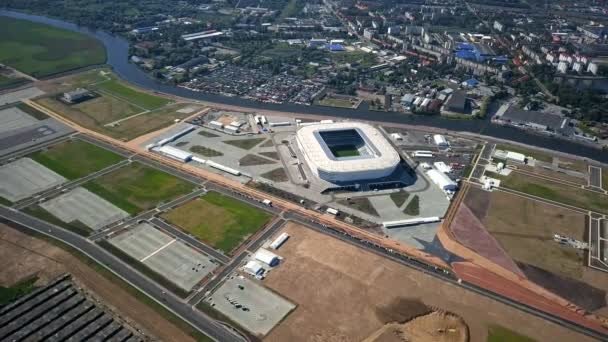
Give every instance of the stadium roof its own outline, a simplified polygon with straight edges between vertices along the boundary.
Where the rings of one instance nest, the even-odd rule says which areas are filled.
[[[319,169],[329,172],[337,173],[346,172],[362,172],[393,167],[400,162],[400,156],[382,134],[375,128],[368,124],[357,122],[336,122],[338,123],[320,124],[322,123],[306,125],[298,130],[297,136],[305,150],[303,151],[314,165]],[[325,143],[319,140],[320,139],[316,132],[325,131],[331,131],[355,129],[366,143],[370,149],[371,155],[335,159],[329,156],[325,148]]]

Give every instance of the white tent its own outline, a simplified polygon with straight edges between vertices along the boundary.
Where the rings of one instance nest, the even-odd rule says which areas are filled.
[[[263,273],[264,271],[263,265],[258,261],[254,260],[250,260],[243,268],[244,271],[249,274],[255,276],[257,276]]]
[[[272,267],[279,263],[279,257],[275,254],[263,248],[261,248],[255,253],[254,258],[257,260]]]

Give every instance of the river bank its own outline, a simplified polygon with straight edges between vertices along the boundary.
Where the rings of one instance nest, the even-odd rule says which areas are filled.
[[[608,164],[608,152],[602,151],[597,148],[568,140],[539,135],[511,127],[495,125],[491,123],[489,118],[482,120],[452,120],[437,116],[425,116],[400,113],[371,111],[367,108],[353,109],[347,109],[317,106],[307,106],[292,104],[271,104],[257,102],[240,98],[196,92],[176,86],[159,83],[151,78],[143,71],[128,61],[129,42],[123,38],[101,31],[96,31],[57,19],[3,10],[0,10],[0,15],[43,23],[92,36],[100,40],[106,48],[107,54],[107,63],[120,78],[146,90],[192,100],[196,100],[209,105],[227,107],[236,107],[246,111],[266,111],[282,115],[286,113],[293,115],[316,117],[333,117],[347,119],[363,120],[376,123],[396,124],[413,127],[420,129],[426,128],[463,133],[476,136],[509,141],[582,157]]]

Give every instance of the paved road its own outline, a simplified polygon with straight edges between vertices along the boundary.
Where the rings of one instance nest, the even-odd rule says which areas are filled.
[[[78,249],[144,293],[163,306],[177,315],[197,329],[218,341],[242,341],[242,338],[200,311],[196,310],[176,296],[170,293],[145,276],[129,266],[100,247],[80,236],[58,227],[39,220],[10,208],[0,205],[0,217],[19,224],[28,229],[44,234],[68,244]]]
[[[37,151],[46,147],[54,145],[60,143],[69,139],[75,133],[69,132],[62,136],[41,143],[36,145],[27,147],[10,153],[4,156],[0,160],[3,164],[4,162],[14,158],[18,158],[29,154]]]
[[[46,198],[50,198],[78,187],[87,182],[93,179],[118,169],[130,163],[130,160],[126,159],[96,172],[90,174],[86,176],[63,184],[57,187],[38,193],[35,197],[31,197],[15,204],[13,207],[17,209],[21,209],[31,205],[37,202],[41,199]]]
[[[149,222],[167,233],[176,237],[180,240],[184,241],[189,244],[202,251],[208,255],[214,258],[221,263],[225,264],[230,261],[230,257],[227,256],[213,248],[201,242],[195,238],[166,222],[158,218],[155,217],[149,220]]]

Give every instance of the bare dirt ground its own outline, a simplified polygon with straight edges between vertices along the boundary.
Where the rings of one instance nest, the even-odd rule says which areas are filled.
[[[159,314],[133,297],[118,285],[111,282],[93,269],[62,249],[42,240],[27,235],[0,223],[0,277],[2,281],[12,276],[28,276],[37,272],[40,277],[46,281],[59,274],[65,272],[71,273],[78,284],[98,298],[108,307],[129,323],[143,330],[146,335],[153,336],[163,341],[194,341],[191,337],[166,320]]]
[[[369,337],[362,342],[407,342],[411,341],[422,342],[468,342],[468,328],[464,321],[460,318],[454,315],[441,312],[431,312],[433,313],[416,318],[409,322],[403,324],[399,323],[391,323],[387,324]]]
[[[297,309],[267,336],[266,341],[295,341],[300,340],[325,342],[340,341],[361,341],[401,316],[393,313],[409,309],[403,307],[403,303],[421,302],[432,308],[453,313],[461,317],[468,326],[472,342],[486,341],[488,324],[499,323],[503,326],[542,341],[562,340],[567,341],[591,341],[591,339],[536,317],[465,290],[335,239],[290,222],[285,229],[292,237],[276,252],[284,258],[284,262],[270,273],[264,282],[268,287],[298,304]],[[391,314],[387,314],[387,308],[394,308]]]

